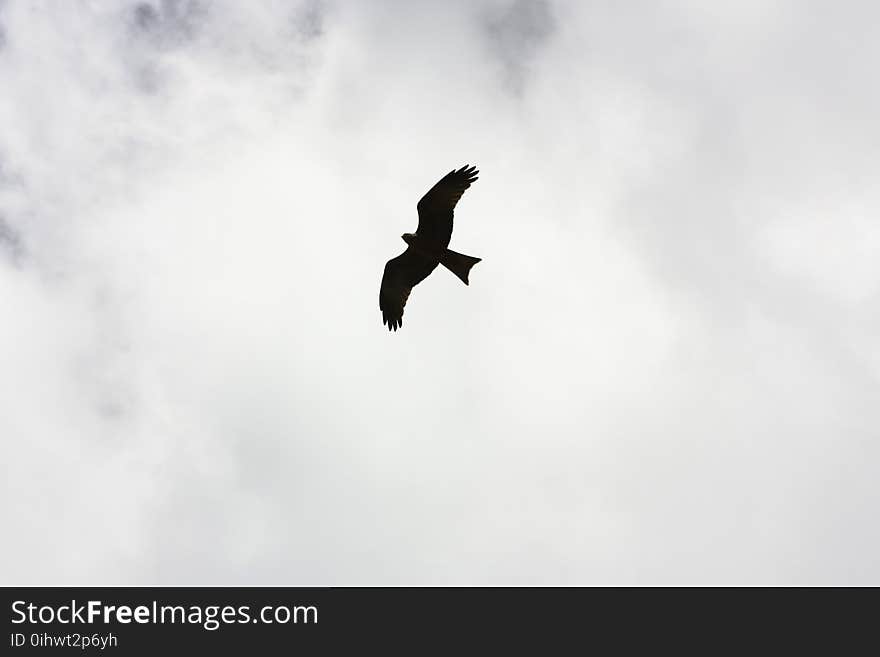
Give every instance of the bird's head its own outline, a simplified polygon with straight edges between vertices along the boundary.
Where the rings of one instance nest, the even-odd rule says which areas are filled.
[[[410,233],[404,233],[401,237],[406,244],[411,245],[415,237],[414,234]]]

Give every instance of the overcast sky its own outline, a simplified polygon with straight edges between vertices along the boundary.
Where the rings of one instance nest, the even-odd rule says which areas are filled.
[[[0,1],[0,438],[3,449],[1,580],[12,584],[880,584],[880,224],[879,4],[819,0],[487,1]],[[382,327],[377,295],[384,262],[406,248],[399,235],[416,228],[415,203],[443,174],[470,162],[482,172],[458,205],[451,248],[480,257],[468,288],[442,268],[413,291],[399,332]]]

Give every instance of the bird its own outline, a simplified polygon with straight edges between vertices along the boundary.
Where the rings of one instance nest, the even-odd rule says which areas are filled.
[[[401,237],[407,245],[406,251],[386,263],[381,281],[379,297],[379,307],[382,313],[383,325],[387,325],[389,331],[396,331],[402,326],[404,309],[412,289],[436,269],[438,265],[442,265],[458,277],[465,285],[469,285],[469,273],[471,268],[482,259],[448,250],[453,227],[453,212],[462,195],[478,177],[479,172],[475,166],[466,165],[446,174],[417,203],[418,225],[415,233],[404,233]]]

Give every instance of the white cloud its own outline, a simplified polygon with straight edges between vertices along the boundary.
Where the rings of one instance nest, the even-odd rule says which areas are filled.
[[[806,4],[746,3],[733,12],[688,2],[587,6],[580,3],[412,3],[171,2],[109,4],[3,3],[0,11],[0,295],[10,310],[0,326],[0,423],[9,487],[2,503],[8,581],[24,583],[876,583],[877,426],[878,334],[874,162],[876,92],[865,76],[878,50],[855,7],[830,17],[835,39],[818,29]],[[398,235],[415,227],[415,202],[440,175],[467,162],[480,165],[481,177],[459,204],[452,248],[482,257],[467,288],[441,270],[413,290],[403,331],[387,334],[376,305],[383,262],[405,248]]]

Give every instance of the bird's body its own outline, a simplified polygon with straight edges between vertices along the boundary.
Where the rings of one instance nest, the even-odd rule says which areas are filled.
[[[447,248],[452,234],[454,208],[463,193],[477,178],[478,170],[467,165],[447,174],[424,195],[417,205],[419,223],[416,233],[406,233],[401,236],[408,248],[400,255],[386,263],[380,288],[379,303],[383,318],[383,324],[387,324],[390,332],[402,326],[403,310],[412,288],[427,277],[439,265],[446,267],[467,285],[470,268],[482,259],[457,253]]]
[[[446,248],[441,248],[436,244],[422,238],[417,234],[407,233],[403,233],[402,238],[407,244],[411,248],[419,255],[426,258],[439,260]]]

